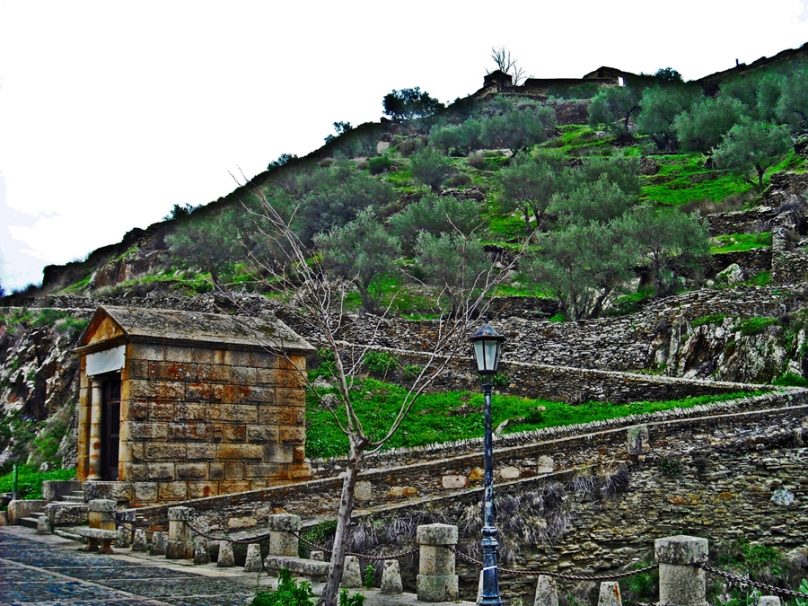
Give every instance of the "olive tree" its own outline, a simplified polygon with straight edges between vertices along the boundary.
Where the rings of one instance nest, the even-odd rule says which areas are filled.
[[[683,86],[657,86],[645,89],[640,103],[641,107],[636,119],[637,129],[640,133],[649,135],[659,150],[673,151],[677,146],[676,132],[674,126],[674,121],[677,115],[687,110],[698,96],[697,92],[691,88]]]
[[[542,156],[536,157],[522,156],[500,171],[498,176],[502,190],[502,206],[505,211],[519,210],[524,218],[526,232],[543,228],[546,211],[554,194],[562,190],[568,180],[568,174],[562,159],[551,156]],[[531,229],[531,218],[535,223]]]
[[[551,200],[548,211],[558,218],[562,224],[583,224],[596,222],[605,223],[624,214],[634,202],[634,197],[627,194],[604,175],[596,181],[592,182],[582,181],[569,191],[555,194]]]
[[[443,107],[442,103],[432,97],[425,91],[421,91],[418,87],[390,91],[383,99],[384,113],[397,122],[431,116]]]
[[[589,124],[593,127],[604,124],[617,135],[621,137],[626,137],[630,135],[630,120],[632,115],[640,110],[640,94],[635,88],[624,86],[603,88],[593,99],[589,107]]]
[[[225,266],[246,256],[241,240],[241,234],[238,228],[236,215],[233,210],[221,210],[203,216],[196,214],[179,221],[174,231],[166,236],[170,257],[173,263],[186,268],[198,268],[203,272],[209,272],[214,287],[221,287],[221,273]]]
[[[685,270],[697,270],[709,256],[709,233],[704,223],[697,217],[677,210],[661,211],[647,207],[639,207],[617,220],[616,224],[619,229],[630,238],[637,252],[649,265],[657,296],[663,296],[671,292],[676,282],[677,274]]]
[[[406,252],[414,251],[419,232],[424,231],[434,235],[457,232],[463,235],[469,235],[479,228],[482,222],[479,208],[476,202],[469,200],[459,200],[451,196],[426,195],[419,200],[410,204],[401,211],[390,218],[390,227],[392,232],[400,238],[403,247]]]
[[[720,143],[723,137],[733,126],[741,121],[745,114],[744,105],[737,99],[725,95],[717,98],[705,98],[697,100],[688,111],[680,113],[675,117],[673,125],[679,145],[686,150],[707,152]]]
[[[322,254],[324,267],[355,285],[362,301],[363,308],[370,311],[376,311],[379,303],[369,294],[369,288],[375,276],[388,272],[394,268],[394,260],[400,255],[401,247],[397,237],[387,233],[372,208],[365,208],[354,220],[323,234],[315,235],[314,242],[315,246]]]
[[[796,127],[808,123],[808,65],[802,64],[784,80],[782,90],[775,111],[777,117],[780,122]]]
[[[631,271],[636,255],[622,227],[615,223],[606,224],[590,223],[586,224],[572,224],[563,229],[547,234],[541,241],[540,250],[526,259],[523,271],[552,292],[559,301],[566,316],[571,319],[579,320],[587,316],[595,316],[600,312],[607,297],[631,277]]]
[[[792,143],[789,128],[784,125],[776,125],[764,122],[751,122],[735,125],[725,136],[720,145],[714,149],[712,157],[717,167],[737,169],[746,172],[753,171],[756,175],[758,181],[747,180],[762,189],[764,176],[767,169],[776,163],[791,147]]]
[[[444,181],[456,171],[448,158],[432,147],[425,147],[414,154],[411,159],[411,169],[413,177],[419,181],[430,187],[433,192],[439,192]]]

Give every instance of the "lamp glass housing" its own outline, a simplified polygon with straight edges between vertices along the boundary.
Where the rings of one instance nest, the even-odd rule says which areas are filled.
[[[482,374],[493,374],[497,372],[503,342],[505,337],[497,333],[494,328],[487,323],[470,339],[473,343],[478,372]]]

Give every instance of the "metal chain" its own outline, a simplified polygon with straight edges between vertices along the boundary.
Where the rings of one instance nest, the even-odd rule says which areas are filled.
[[[148,528],[152,526],[162,526],[169,522],[167,518],[159,520],[155,522],[149,522],[134,520],[124,520],[116,518],[116,524],[123,526],[128,526],[133,531],[138,528]]]
[[[227,535],[223,536],[219,536],[206,532],[202,531],[186,520],[185,522],[194,534],[210,540],[221,541],[225,540],[234,544],[246,544],[257,543],[269,539],[270,533],[266,533],[243,539],[236,539],[228,537]]]
[[[706,562],[693,564],[701,568],[707,572],[724,578],[728,580],[732,583],[741,586],[749,586],[760,589],[764,589],[773,593],[786,596],[808,599],[808,594],[753,580],[747,576],[736,574],[721,570],[710,565]]]
[[[511,574],[530,577],[547,576],[564,580],[575,581],[589,581],[593,582],[602,581],[611,581],[629,577],[655,569],[657,565],[651,565],[642,568],[622,573],[616,573],[609,575],[575,575],[549,571],[534,571],[511,569],[500,566],[498,568],[503,574]],[[483,562],[476,559],[458,550],[454,547],[450,546],[451,550],[462,559],[477,566],[484,566]]]
[[[345,555],[355,556],[365,560],[374,561],[382,561],[392,559],[399,559],[408,557],[419,551],[419,547],[417,546],[405,551],[393,554],[376,556],[345,551]],[[328,553],[332,553],[333,549],[327,547],[308,540],[298,534],[293,532],[292,534],[302,542],[317,549]]]

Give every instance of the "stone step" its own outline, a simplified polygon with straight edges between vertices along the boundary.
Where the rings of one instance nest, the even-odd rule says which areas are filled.
[[[30,517],[23,517],[17,520],[17,524],[23,526],[35,529],[37,528],[38,521],[38,517],[28,516]]]
[[[85,539],[76,532],[74,527],[63,527],[61,528],[55,528],[53,531],[54,534],[73,541],[84,543]]]
[[[76,503],[84,503],[83,493],[79,495],[70,494],[63,497],[61,502]]]
[[[47,513],[53,527],[66,526],[75,526],[87,524],[88,518],[88,506],[86,503],[68,502],[52,502],[45,507]]]

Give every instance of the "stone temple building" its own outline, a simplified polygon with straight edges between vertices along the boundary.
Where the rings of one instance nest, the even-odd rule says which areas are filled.
[[[305,457],[305,358],[314,348],[279,320],[197,312],[105,306],[98,308],[74,351],[80,358],[80,387],[77,473],[79,480],[107,485],[104,492],[135,505],[148,505],[261,488],[310,478],[310,467]]]

